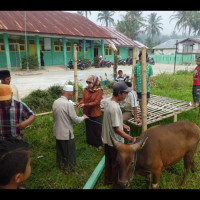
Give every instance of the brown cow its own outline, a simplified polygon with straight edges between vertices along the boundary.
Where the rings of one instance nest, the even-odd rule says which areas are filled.
[[[181,121],[173,123],[166,125],[160,125],[149,128],[144,134],[148,137],[145,139],[138,138],[139,142],[132,144],[123,144],[113,140],[113,144],[118,151],[117,158],[119,165],[119,185],[123,188],[128,188],[130,184],[130,177],[135,167],[135,174],[139,174],[146,177],[147,188],[151,189],[151,184],[150,176],[152,172],[153,177],[153,181],[152,188],[156,189],[158,186],[161,170],[163,167],[172,165],[178,162],[183,158],[184,160],[184,175],[182,185],[186,184],[186,178],[190,169],[194,172],[195,170],[194,162],[193,160],[196,149],[200,139],[200,131],[199,127],[195,124],[189,121]]]

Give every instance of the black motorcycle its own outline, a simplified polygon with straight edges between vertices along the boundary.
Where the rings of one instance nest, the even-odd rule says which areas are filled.
[[[126,59],[119,59],[118,57],[118,65],[126,65]],[[120,57],[121,57],[121,56],[120,55]]]
[[[70,60],[67,67],[71,69],[74,69],[73,63],[73,59],[70,59]]]
[[[85,68],[89,68],[91,65],[91,61],[89,61],[85,62],[87,61],[83,62],[84,69]]]
[[[77,64],[77,68],[83,70],[85,69],[85,64],[79,59]]]
[[[128,65],[132,65],[132,61],[133,62],[131,57],[129,56],[126,60],[126,64]]]
[[[77,69],[84,70],[85,69],[85,65],[80,59],[77,64]],[[73,60],[74,59],[70,59],[70,60],[67,67],[71,69],[74,69]]]
[[[155,64],[155,61],[153,57],[148,57],[147,62],[148,62],[153,65]]]

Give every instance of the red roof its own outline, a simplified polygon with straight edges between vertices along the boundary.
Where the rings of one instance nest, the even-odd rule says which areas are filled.
[[[140,46],[131,39],[119,31],[112,27],[100,27],[103,28],[105,30],[109,31],[109,32],[112,36],[112,37],[116,39],[105,39],[104,42],[105,45],[108,44],[114,43],[116,47],[117,46],[133,47],[135,46],[139,47]]]
[[[52,35],[69,36],[73,37],[92,38],[103,38],[101,39],[109,38],[113,38],[108,32],[89,20],[85,17],[81,15],[76,13],[72,13],[61,11],[26,11],[26,26],[27,34],[39,34],[37,35],[45,34]],[[0,11],[0,32],[14,32],[25,33],[25,11]]]

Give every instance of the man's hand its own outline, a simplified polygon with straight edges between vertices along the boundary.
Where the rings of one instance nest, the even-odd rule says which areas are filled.
[[[84,116],[83,114],[84,119],[88,119],[89,117],[88,116],[84,114]]]
[[[21,130],[23,130],[27,127],[28,123],[27,125],[26,121],[24,121],[16,125],[16,129],[17,128]]]
[[[137,139],[138,137],[134,137],[130,140],[133,144]]]
[[[130,131],[130,127],[128,125],[124,124],[123,123],[123,127],[126,131]]]
[[[79,104],[78,107],[81,108],[85,106],[85,104]]]
[[[141,119],[135,118],[134,121],[138,123],[141,123],[143,121]]]

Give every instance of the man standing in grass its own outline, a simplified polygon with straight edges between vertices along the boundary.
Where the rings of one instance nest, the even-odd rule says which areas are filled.
[[[134,90],[137,92],[138,102],[139,100],[140,110],[142,107],[142,85],[141,70],[142,52],[140,52],[139,55],[139,62],[135,65],[133,70],[134,78],[134,88],[135,86]],[[147,105],[150,99],[150,95],[151,79],[152,74],[153,76],[153,71],[152,66],[148,63],[146,67],[146,77],[147,93]],[[148,56],[148,54],[147,53],[146,56],[146,60]]]
[[[54,131],[54,135],[56,138],[56,158],[58,166],[60,169],[65,171],[68,168],[72,170],[74,170],[74,168],[76,164],[76,153],[74,137],[72,124],[75,123],[79,123],[88,118],[87,114],[82,116],[83,117],[78,117],[75,111],[73,103],[71,100],[73,95],[73,86],[71,85],[65,85],[63,88],[61,97],[54,101],[53,106]]]
[[[104,184],[107,185],[111,184],[113,185],[113,189],[119,189],[118,180],[118,175],[119,165],[116,160],[117,155],[117,151],[113,145],[111,137],[115,139],[117,141],[121,143],[124,143],[124,139],[126,139],[132,142],[133,143],[135,142],[136,138],[131,136],[125,132],[123,130],[130,131],[130,127],[125,124],[123,124],[123,119],[122,112],[120,108],[119,102],[124,100],[129,92],[131,91],[131,88],[130,88],[126,85],[124,81],[120,81],[122,82],[115,82],[113,86],[113,96],[105,102],[104,109],[104,114],[102,130],[102,138],[103,142],[105,145],[105,175]]]

